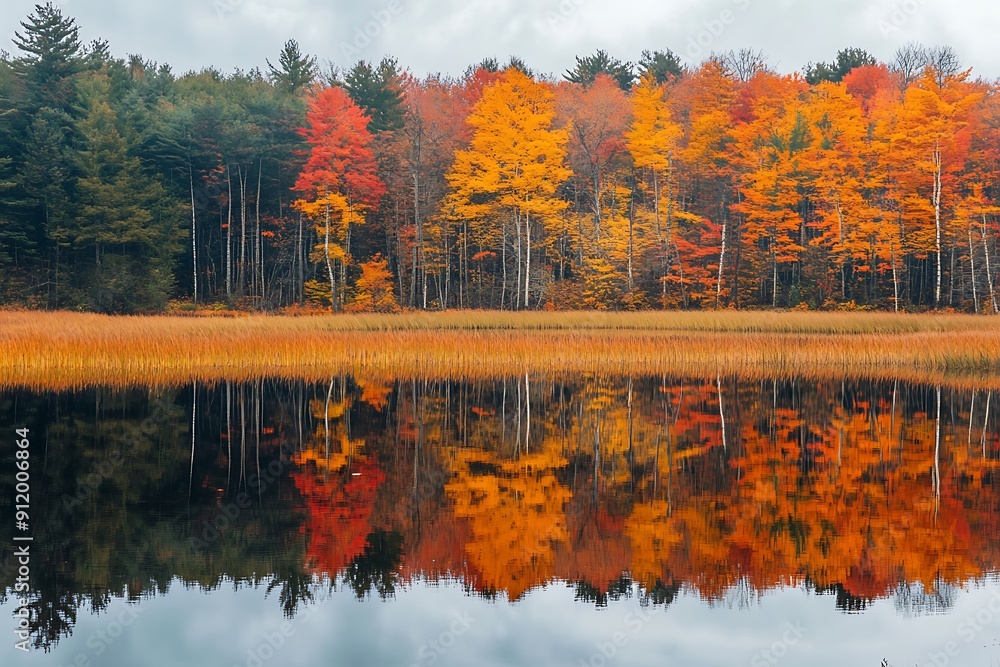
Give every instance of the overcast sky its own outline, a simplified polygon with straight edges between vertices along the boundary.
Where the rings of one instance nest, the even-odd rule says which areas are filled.
[[[515,53],[541,73],[560,73],[573,64],[574,57],[602,48],[623,59],[637,61],[643,49],[673,49],[689,63],[697,63],[710,52],[745,47],[761,48],[780,72],[797,71],[809,61],[830,60],[841,47],[858,46],[888,60],[899,45],[912,40],[954,47],[976,74],[989,78],[1000,77],[1000,50],[995,48],[996,30],[1000,25],[1000,3],[984,0],[642,0],[282,0],[62,0],[58,4],[78,21],[83,39],[105,38],[116,55],[139,53],[149,59],[171,64],[176,73],[212,66],[223,69],[263,67],[289,37],[297,39],[306,51],[342,67],[359,59],[376,60],[389,53],[418,76],[432,72],[461,74],[467,66],[491,55],[503,59]],[[11,40],[18,25],[33,9],[34,0],[1,0],[0,21],[5,50],[13,51]]]

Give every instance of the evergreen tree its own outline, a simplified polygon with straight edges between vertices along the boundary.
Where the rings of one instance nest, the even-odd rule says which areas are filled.
[[[371,133],[376,135],[386,131],[396,130],[402,127],[404,115],[399,71],[397,61],[391,58],[384,58],[376,68],[364,61],[359,62],[345,75],[345,88],[351,98],[370,118],[368,129]]]
[[[318,75],[316,58],[304,55],[301,50],[297,40],[289,40],[284,46],[279,56],[277,67],[267,60],[271,79],[279,89],[293,95],[314,82]]]
[[[680,78],[683,74],[683,66],[679,56],[669,49],[665,51],[643,51],[642,56],[639,62],[640,79],[650,74],[657,85],[662,85],[672,78]]]
[[[23,30],[15,34],[14,43],[23,54],[9,61],[10,68],[19,80],[21,88],[13,123],[20,131],[20,144],[8,152],[16,174],[13,185],[0,195],[0,207],[18,217],[19,232],[13,240],[30,250],[48,254],[48,264],[51,270],[47,278],[38,277],[34,282],[49,285],[49,306],[59,306],[61,301],[60,288],[66,277],[61,267],[65,225],[70,214],[73,192],[74,170],[72,166],[77,136],[75,117],[77,110],[76,77],[88,66],[87,55],[79,40],[79,30],[72,18],[65,16],[57,6],[49,2],[43,5],[36,5],[34,13],[21,23]]]
[[[83,146],[77,160],[80,176],[78,183],[78,206],[66,232],[77,255],[77,265],[85,267],[77,295],[81,303],[97,311],[122,313],[163,309],[172,292],[174,258],[180,251],[182,213],[176,200],[172,199],[157,180],[147,174],[139,159],[130,154],[130,142],[136,138],[131,128],[124,127],[107,101],[110,84],[105,74],[96,74],[84,83],[82,96],[86,115],[80,123]]]
[[[835,60],[830,63],[809,63],[804,70],[806,80],[809,84],[814,85],[827,81],[836,83],[842,81],[846,75],[858,67],[877,64],[877,59],[866,51],[858,48],[848,48],[839,51]]]
[[[35,108],[50,106],[67,109],[72,105],[75,96],[70,79],[85,68],[82,47],[79,38],[79,29],[72,18],[64,16],[59,8],[50,1],[43,5],[36,5],[34,14],[21,24],[24,32],[15,32],[14,43],[25,55],[13,61],[15,71],[28,82]]]
[[[568,70],[564,76],[566,80],[586,86],[593,84],[597,76],[602,73],[612,77],[623,90],[629,90],[635,79],[634,69],[632,63],[624,62],[612,57],[605,50],[598,50],[592,55],[581,58],[576,56],[576,68]]]
[[[51,271],[48,277],[48,302],[51,307],[60,307],[62,303],[62,287],[67,277],[62,266],[65,257],[62,251],[66,246],[66,224],[72,210],[75,170],[73,161],[74,149],[70,142],[72,119],[64,112],[46,107],[36,113],[27,128],[23,154],[18,163],[17,192],[22,193],[29,207],[25,224],[34,238],[42,240],[49,255]]]
[[[29,291],[25,284],[31,260],[37,258],[38,247],[44,240],[33,228],[30,211],[19,188],[18,161],[23,156],[24,116],[18,113],[18,108],[23,100],[23,86],[6,60],[0,60],[0,268],[0,291],[9,301],[24,302]]]
[[[471,78],[477,71],[481,70],[492,73],[496,73],[501,70],[501,66],[498,60],[493,57],[486,57],[476,65],[472,65],[467,68],[464,74],[465,79]]]

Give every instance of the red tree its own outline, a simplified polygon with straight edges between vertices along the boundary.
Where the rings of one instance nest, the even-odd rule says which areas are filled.
[[[321,88],[310,100],[305,126],[298,131],[311,147],[308,159],[295,186],[297,190],[307,197],[313,196],[324,189],[354,198],[358,203],[375,206],[386,188],[377,175],[375,158],[371,147],[372,137],[367,128],[369,119],[340,87]]]
[[[364,223],[366,211],[376,207],[386,188],[377,173],[377,164],[372,147],[372,136],[367,129],[368,118],[340,87],[321,88],[310,98],[305,127],[299,131],[310,146],[309,156],[295,187],[305,198],[296,203],[297,208],[317,223],[317,232],[324,241],[316,248],[327,269],[332,310],[336,311],[342,306],[346,283],[346,267],[350,262],[350,225]],[[335,263],[339,263],[340,282],[339,299]],[[317,285],[307,285],[312,293],[318,294]]]

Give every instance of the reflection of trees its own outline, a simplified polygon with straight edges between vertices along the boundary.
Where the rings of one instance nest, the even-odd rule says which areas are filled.
[[[790,584],[832,596],[841,610],[861,610],[873,599],[891,597],[902,614],[949,608],[956,587],[998,569],[996,472],[1000,450],[987,410],[997,411],[989,396],[942,390],[939,419],[937,389],[865,382],[798,383],[709,380],[522,378],[491,383],[335,379],[319,387],[260,383],[199,388],[194,455],[191,459],[191,391],[89,391],[60,396],[7,396],[0,399],[0,419],[25,423],[33,429],[34,505],[33,597],[35,640],[45,647],[70,633],[81,608],[103,611],[115,596],[136,600],[168,590],[176,579],[208,591],[227,583],[266,587],[289,616],[314,596],[320,579],[350,588],[358,598],[388,597],[415,579],[460,581],[472,594],[516,600],[534,588],[559,581],[571,586],[578,600],[602,606],[637,592],[644,603],[670,605],[684,589],[725,605],[746,606],[763,590]],[[204,531],[242,491],[252,502],[207,539]],[[15,574],[3,567],[11,541],[0,544],[0,587],[9,596]],[[0,503],[12,502],[13,468],[0,469]],[[69,504],[84,477],[114,460],[77,501]],[[259,489],[253,481],[274,463],[280,473]],[[160,403],[163,417],[147,419]]]
[[[563,508],[571,493],[558,482],[555,472],[567,462],[550,448],[530,454],[526,453],[519,458],[504,460],[489,452],[461,448],[452,456],[453,478],[446,488],[454,506],[455,517],[469,522],[471,534],[467,547],[470,566],[485,589],[506,591],[511,599],[517,599],[526,591],[546,583],[555,576],[554,546],[568,539]]]
[[[403,537],[398,533],[378,531],[368,536],[363,552],[354,558],[345,571],[343,577],[359,599],[364,599],[374,592],[382,599],[392,597],[398,584],[398,569],[402,556]]]
[[[226,492],[229,461],[225,444],[225,417],[217,408],[225,403],[225,391],[220,388],[209,395],[199,390],[197,457],[190,459],[191,391],[86,391],[73,395],[17,397],[17,420],[32,428],[32,564],[31,583],[32,629],[36,646],[47,649],[71,632],[81,608],[100,614],[115,597],[135,601],[167,591],[178,578],[186,585],[213,591],[227,581],[237,586],[268,584],[269,590],[277,589],[285,611],[291,613],[306,595],[302,585],[304,557],[297,531],[301,520],[292,495],[277,482],[259,490],[241,485],[254,501],[201,544],[205,522],[218,522],[223,507],[234,502],[239,462],[230,494]],[[278,449],[279,432],[264,435],[258,459],[265,468],[282,456]],[[246,409],[242,423],[235,403],[232,431],[246,430],[248,442],[256,443],[255,409]],[[0,588],[11,591],[16,570],[7,568],[10,539],[0,544]],[[6,468],[0,471],[0,504],[13,501],[13,474]],[[14,424],[13,403],[0,403],[0,420]],[[246,462],[256,472],[257,452],[250,450]],[[195,473],[190,499],[188,493],[191,470]],[[271,402],[269,409],[280,412],[282,408]]]
[[[887,384],[834,382],[817,387],[793,382],[735,383],[714,379],[698,382],[589,379],[532,383],[530,433],[525,381],[470,386],[459,383],[397,387],[396,400],[407,403],[400,422],[415,423],[409,412],[421,416],[420,427],[389,446],[373,445],[384,453],[419,446],[422,459],[448,462],[450,515],[436,541],[443,550],[422,550],[406,567],[414,574],[438,560],[456,563],[453,544],[463,544],[469,561],[449,570],[481,590],[504,592],[516,600],[528,588],[555,580],[572,581],[579,598],[599,603],[613,597],[624,575],[639,583],[650,598],[670,601],[682,585],[696,589],[705,597],[739,605],[751,603],[759,591],[783,585],[803,585],[834,596],[844,610],[862,609],[868,600],[893,595],[900,582],[922,582],[927,609],[941,587],[983,576],[997,556],[988,536],[996,535],[990,484],[995,437],[982,432],[984,400],[968,434],[970,397],[944,392],[942,420],[936,419],[936,390]],[[393,479],[413,476],[412,462],[389,468],[385,490],[407,504]],[[404,520],[394,524],[410,545],[414,536]],[[724,418],[728,442],[721,441]]]

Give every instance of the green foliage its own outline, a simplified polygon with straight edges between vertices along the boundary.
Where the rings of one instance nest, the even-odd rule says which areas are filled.
[[[567,71],[564,76],[566,80],[586,86],[590,86],[599,74],[605,74],[613,78],[623,90],[629,90],[635,80],[634,68],[632,63],[624,62],[612,57],[605,50],[598,50],[592,55],[581,58],[576,56],[576,68]]]
[[[368,129],[374,134],[400,129],[403,125],[404,114],[402,104],[403,100],[398,65],[395,59],[385,58],[376,68],[364,60],[359,62],[345,75],[345,88],[352,99],[370,118]]]
[[[471,78],[476,72],[480,70],[492,73],[498,73],[510,69],[514,69],[529,77],[534,76],[534,71],[528,67],[526,63],[522,58],[512,55],[506,64],[501,64],[499,60],[493,57],[487,57],[475,65],[470,66],[466,69],[464,74],[465,78]]]
[[[43,5],[36,5],[34,14],[21,24],[23,31],[15,33],[14,43],[24,55],[12,61],[15,71],[29,83],[35,107],[52,106],[65,108],[72,103],[72,86],[67,83],[70,78],[84,69],[86,65],[79,37],[79,29],[72,18],[64,16],[59,8],[50,1]]]
[[[642,56],[639,62],[640,78],[651,73],[657,85],[662,85],[673,79],[682,77],[684,73],[682,62],[677,54],[669,49],[665,51],[643,51]]]
[[[296,40],[289,40],[284,46],[279,56],[277,67],[267,60],[271,78],[281,90],[293,94],[313,83],[318,75],[318,70],[315,57],[305,56]]]
[[[86,114],[78,126],[84,143],[78,157],[77,207],[74,216],[68,220],[64,232],[80,257],[76,266],[89,265],[84,281],[78,287],[84,305],[101,312],[127,312],[161,310],[171,296],[173,258],[180,250],[183,212],[177,201],[169,197],[163,186],[146,172],[138,158],[130,154],[130,139],[133,143],[137,136],[134,129],[123,123],[107,102],[110,83],[106,75],[96,74],[83,81],[81,95]]]
[[[804,70],[806,80],[809,84],[814,85],[824,81],[839,82],[855,68],[863,66],[876,64],[877,59],[866,51],[859,48],[848,48],[838,52],[836,59],[830,63],[809,63]]]

